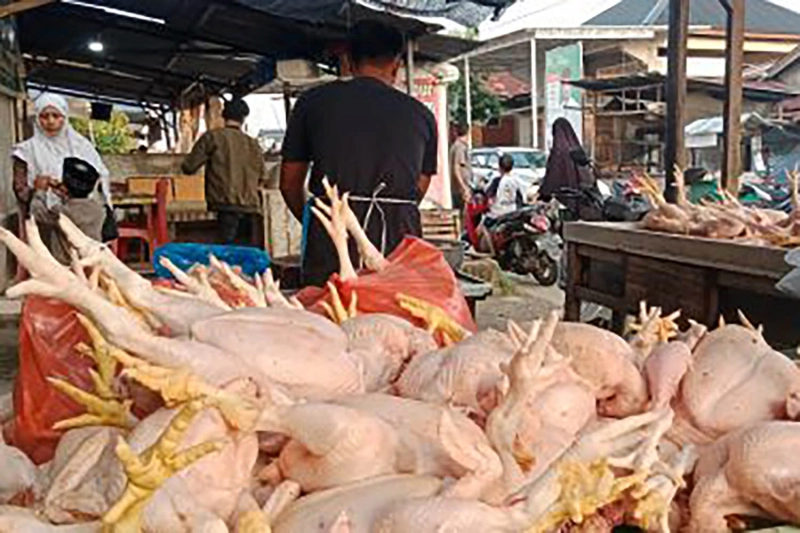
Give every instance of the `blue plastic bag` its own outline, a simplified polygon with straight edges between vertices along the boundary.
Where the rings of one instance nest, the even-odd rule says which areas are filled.
[[[160,265],[160,257],[166,257],[180,269],[186,271],[196,264],[209,265],[209,258],[212,254],[221,261],[233,267],[240,267],[243,274],[251,277],[255,275],[264,273],[269,267],[271,262],[268,253],[262,249],[239,246],[216,245],[193,243],[169,243],[156,249],[153,258],[155,271],[157,276],[164,279],[171,279],[172,277],[168,270]]]

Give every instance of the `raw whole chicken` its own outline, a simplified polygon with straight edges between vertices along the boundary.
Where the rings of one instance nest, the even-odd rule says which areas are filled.
[[[688,432],[677,439],[682,442],[708,443],[742,427],[763,421],[788,419],[790,403],[800,394],[800,371],[796,364],[780,353],[773,350],[755,328],[736,325],[728,325],[707,334],[694,350],[691,365],[682,382],[676,410],[679,417],[687,423],[683,428]]]
[[[397,393],[401,396],[444,405],[450,404],[467,408],[471,412],[476,413],[483,417],[496,406],[498,385],[504,378],[500,365],[509,362],[516,348],[508,336],[493,330],[487,330],[478,333],[451,347],[440,350],[412,360],[395,384]]]
[[[691,497],[691,522],[689,528],[690,533],[701,533],[727,530],[726,516],[735,515],[761,517],[800,523],[800,464],[797,460],[797,452],[800,441],[800,424],[792,422],[761,422],[728,434],[708,447],[701,455],[695,473],[695,487]]]
[[[602,416],[623,417],[643,412],[648,398],[647,387],[644,379],[636,365],[637,357],[631,345],[612,333],[587,324],[569,323],[562,323],[556,328],[551,345],[555,351],[570,360],[573,370],[593,386],[598,403],[598,411]]]
[[[443,485],[442,479],[435,477],[400,475],[397,476],[380,477],[308,495],[291,504],[285,511],[278,516],[273,527],[274,533],[316,532],[327,533],[342,513],[347,516],[350,526],[348,532],[353,533],[371,533],[379,515],[395,502],[399,500],[417,498],[430,498],[439,493]]]
[[[53,385],[86,408],[86,413],[56,425],[67,429],[51,462],[36,470],[16,449],[0,445],[6,468],[0,478],[0,497],[19,507],[0,507],[0,531],[47,533],[132,532],[211,532],[429,533],[609,531],[622,524],[665,533],[687,528],[692,533],[727,531],[726,515],[752,515],[799,523],[798,476],[792,454],[800,436],[800,423],[787,421],[800,416],[800,369],[769,347],[753,325],[726,326],[710,333],[697,324],[681,334],[670,317],[643,308],[631,342],[593,327],[559,322],[557,314],[533,322],[529,333],[511,323],[507,332],[486,331],[471,335],[448,320],[444,311],[411,299],[403,300],[428,331],[391,315],[359,315],[357,305],[344,306],[331,293],[330,320],[303,310],[266,276],[250,283],[223,263],[189,273],[174,271],[181,292],[155,289],[66,222],[63,226],[84,262],[69,270],[54,262],[30,224],[28,246],[1,229],[0,238],[34,276],[11,294],[38,294],[61,299],[79,308],[93,347],[86,352],[97,365],[91,392],[53,378]],[[344,199],[318,209],[339,249],[357,230]],[[160,397],[166,405],[138,421],[129,412],[137,387],[122,386],[130,381]],[[383,257],[361,241],[360,253],[379,270]],[[695,224],[714,210],[681,210]],[[356,275],[348,254],[342,254],[341,276]],[[440,335],[452,345],[438,350],[434,339]],[[694,474],[694,486],[686,486],[685,477]],[[685,501],[691,513],[677,512]]]
[[[744,207],[734,196],[723,189],[718,182],[718,190],[722,200],[719,204],[708,203],[697,205],[691,204],[687,198],[684,176],[680,169],[676,169],[675,180],[677,191],[677,204],[667,203],[656,182],[647,176],[637,177],[634,182],[650,200],[654,207],[644,218],[641,224],[646,229],[661,232],[719,239],[733,239],[740,243],[762,246],[792,247],[800,243],[800,227],[797,223],[797,218],[800,213],[800,195],[798,195],[798,183],[800,176],[796,173],[789,173],[789,179],[792,189],[793,214],[789,215],[777,210]]]

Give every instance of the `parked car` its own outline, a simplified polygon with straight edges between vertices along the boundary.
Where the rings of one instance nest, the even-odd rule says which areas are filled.
[[[546,155],[543,151],[530,148],[518,147],[492,147],[490,148],[477,148],[472,150],[471,155],[473,174],[473,187],[480,187],[484,186],[499,173],[499,161],[501,156],[508,154],[514,159],[514,169],[512,173],[531,193],[538,190],[544,177],[546,169]]]

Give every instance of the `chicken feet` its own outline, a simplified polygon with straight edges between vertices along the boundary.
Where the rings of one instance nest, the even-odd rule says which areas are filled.
[[[205,456],[220,450],[223,446],[223,442],[206,442],[180,452],[177,451],[184,435],[194,418],[205,406],[202,401],[195,401],[184,405],[157,442],[138,456],[121,437],[115,450],[128,479],[128,483],[122,495],[115,505],[103,516],[104,529],[116,533],[139,532],[141,523],[141,515],[148,500],[168,478]]]

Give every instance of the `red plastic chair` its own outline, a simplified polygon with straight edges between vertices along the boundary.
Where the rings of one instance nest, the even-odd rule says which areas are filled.
[[[146,226],[136,226],[122,225],[118,228],[119,232],[119,238],[110,244],[116,256],[124,260],[127,256],[128,246],[133,240],[139,240],[147,246],[148,255],[147,260],[151,259],[156,248],[168,242],[167,217],[167,200],[170,184],[170,179],[162,178],[156,184],[156,203],[145,210]]]

